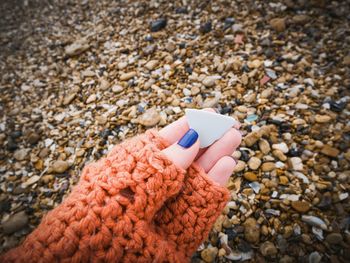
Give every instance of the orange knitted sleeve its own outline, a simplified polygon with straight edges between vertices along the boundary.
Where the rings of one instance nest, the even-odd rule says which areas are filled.
[[[159,262],[181,262],[188,261],[196,249],[207,236],[215,220],[223,208],[228,198],[228,191],[212,182],[206,175],[201,168],[194,164],[186,171],[174,165],[161,151],[169,145],[154,130],[150,130],[144,134],[128,140],[114,147],[107,157],[86,166],[83,171],[79,182],[72,192],[60,205],[45,216],[40,224],[25,240],[20,246],[11,250],[0,257],[0,262]]]

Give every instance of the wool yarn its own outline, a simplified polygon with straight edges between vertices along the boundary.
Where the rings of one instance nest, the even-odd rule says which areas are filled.
[[[94,163],[88,164],[83,170],[79,182],[63,202],[45,216],[40,224],[24,241],[20,246],[9,251],[0,257],[0,262],[180,262],[189,261],[192,255],[201,243],[206,239],[213,224],[225,205],[229,195],[227,190],[210,180],[202,169],[195,163],[186,170],[177,167],[160,151],[170,145],[161,138],[156,130],[150,130],[143,134],[129,139],[114,147],[107,156]]]

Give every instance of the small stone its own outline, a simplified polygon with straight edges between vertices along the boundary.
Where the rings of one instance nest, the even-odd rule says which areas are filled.
[[[343,238],[341,234],[339,233],[331,233],[329,234],[328,234],[325,240],[328,243],[332,245],[334,245],[341,244],[343,240]]]
[[[292,19],[293,22],[297,24],[303,25],[309,21],[310,19],[311,18],[307,15],[300,14],[302,15],[294,15]]]
[[[27,181],[22,184],[22,187],[25,188],[26,188],[31,185],[34,184],[39,181],[41,177],[37,175],[33,175],[35,176],[31,176]]]
[[[309,263],[320,263],[322,258],[322,256],[316,251],[314,252],[312,252],[309,256]]]
[[[245,173],[244,174],[244,178],[247,180],[252,182],[257,181],[257,175],[255,173],[251,172],[247,172]]]
[[[70,45],[65,48],[65,52],[67,56],[73,56],[78,55],[82,53],[91,47],[84,41],[86,40],[79,40],[74,43]]]
[[[246,136],[245,136],[244,140],[245,144],[249,147],[255,144],[260,138],[260,137],[259,133],[255,132],[251,132],[253,133],[250,133]]]
[[[31,149],[18,149],[20,150],[16,150],[13,156],[14,156],[14,158],[18,161],[22,161],[28,158],[28,154],[30,150]]]
[[[146,126],[146,127],[150,127],[156,125],[160,121],[161,117],[157,110],[154,108],[153,108],[146,110],[146,111],[141,117],[140,115],[139,122],[140,124]]]
[[[64,105],[68,105],[73,101],[76,96],[76,95],[75,91],[74,93],[71,93],[64,97],[63,102]]]
[[[240,160],[239,160],[234,168],[234,172],[240,172],[244,170],[246,166],[246,163]]]
[[[165,28],[167,24],[167,19],[165,18],[161,18],[152,22],[150,28],[151,32],[156,32],[161,30]]]
[[[191,95],[195,96],[196,95],[200,93],[200,88],[196,86],[192,86],[194,87],[191,87]]]
[[[28,140],[28,143],[32,144],[36,144],[40,139],[40,137],[38,133],[33,133],[35,132],[31,133],[28,137],[27,142]]]
[[[278,150],[279,150],[284,153],[288,153],[289,149],[286,143],[283,142],[278,144],[273,144],[272,147],[273,149]]]
[[[10,218],[2,224],[2,229],[5,234],[11,234],[20,230],[27,226],[29,220],[27,214],[23,211],[22,211],[10,216]]]
[[[287,156],[285,155],[284,154],[282,151],[278,150],[275,150],[271,153],[281,161],[283,161],[283,162],[287,160]]]
[[[263,63],[263,61],[256,59],[252,61],[249,61],[247,64],[249,68],[253,68],[256,69],[260,67]]]
[[[209,21],[201,25],[199,31],[203,34],[209,33],[212,29],[212,25],[211,21]]]
[[[69,167],[69,166],[68,162],[60,160],[58,160],[54,162],[52,166],[53,172],[56,173],[60,174],[65,172]]]
[[[248,165],[250,169],[254,170],[258,169],[261,164],[261,160],[259,158],[255,157],[251,157],[249,161],[248,160]]]
[[[87,98],[86,103],[88,104],[96,101],[96,98],[97,100],[96,94],[92,94]]]
[[[114,85],[112,88],[112,92],[117,93],[119,93],[123,91],[124,89],[122,86],[118,85]]]
[[[289,184],[289,180],[288,177],[284,176],[280,176],[279,179],[279,184],[284,185],[288,185]]]
[[[302,159],[298,157],[291,157],[289,160],[289,166],[291,169],[292,170],[297,171],[301,171],[303,170],[303,166]]]
[[[283,18],[275,18],[270,21],[270,26],[275,30],[278,32],[282,32],[285,31],[286,27],[285,23],[285,19]]]
[[[201,257],[205,262],[210,263],[214,262],[215,259],[218,253],[218,248],[216,247],[208,247],[210,248],[205,248],[205,249],[201,251]]]
[[[106,124],[108,119],[107,120],[107,116],[103,115],[99,115],[101,116],[96,116],[96,120],[98,124],[102,125]]]
[[[254,244],[259,242],[260,238],[260,227],[256,220],[254,218],[250,217],[244,222],[243,227],[244,225],[244,236],[245,240],[249,242]]]
[[[263,256],[268,257],[275,256],[277,253],[278,252],[277,249],[273,243],[269,241],[265,241],[262,245],[261,243],[260,249],[260,253],[261,252]]]
[[[214,86],[217,79],[219,79],[219,77],[215,76],[208,76],[204,78],[202,82],[204,86],[209,87],[210,87]]]
[[[120,80],[123,81],[127,81],[136,76],[138,74],[134,71],[126,73],[125,73],[120,76]]]
[[[267,154],[270,152],[271,148],[267,140],[263,139],[260,139],[259,144],[259,148],[262,153],[266,155]]]
[[[149,70],[151,71],[152,70],[159,64],[159,61],[157,60],[150,60],[150,61],[146,63],[145,67]]]
[[[291,204],[291,205],[297,212],[301,213],[305,213],[309,211],[311,206],[310,205],[308,202],[302,201],[293,201]]]
[[[104,79],[103,78],[100,82],[100,89],[105,91],[106,90],[110,87],[110,82],[108,80]]]
[[[347,66],[350,66],[350,55],[348,55],[344,57],[343,60],[343,64]]]
[[[315,121],[318,123],[328,123],[331,119],[331,117],[327,115],[318,115],[318,113],[315,117]]]
[[[272,162],[266,162],[262,164],[261,169],[264,172],[268,172],[272,171],[276,168],[276,164]]]
[[[326,155],[334,158],[338,157],[338,156],[340,152],[338,149],[331,146],[327,144],[325,144],[322,149],[321,152],[322,153]]]

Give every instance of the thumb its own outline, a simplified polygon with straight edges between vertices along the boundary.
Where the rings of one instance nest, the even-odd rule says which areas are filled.
[[[173,163],[179,167],[186,169],[191,165],[198,153],[200,144],[198,138],[198,133],[194,130],[193,129],[189,129],[177,143],[175,143],[162,151]]]

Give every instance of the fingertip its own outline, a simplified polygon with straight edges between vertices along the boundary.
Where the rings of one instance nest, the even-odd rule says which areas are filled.
[[[187,148],[182,147],[182,146],[177,143],[172,144],[171,146],[167,148],[162,151],[167,157],[169,159],[176,165],[181,168],[186,169],[192,164],[195,158],[198,153],[200,146],[199,140],[197,140],[193,145]]]
[[[230,156],[225,156],[220,159],[217,162],[211,169],[208,173],[209,178],[210,178],[215,182],[222,186],[226,186],[227,183],[237,163],[235,159]]]

